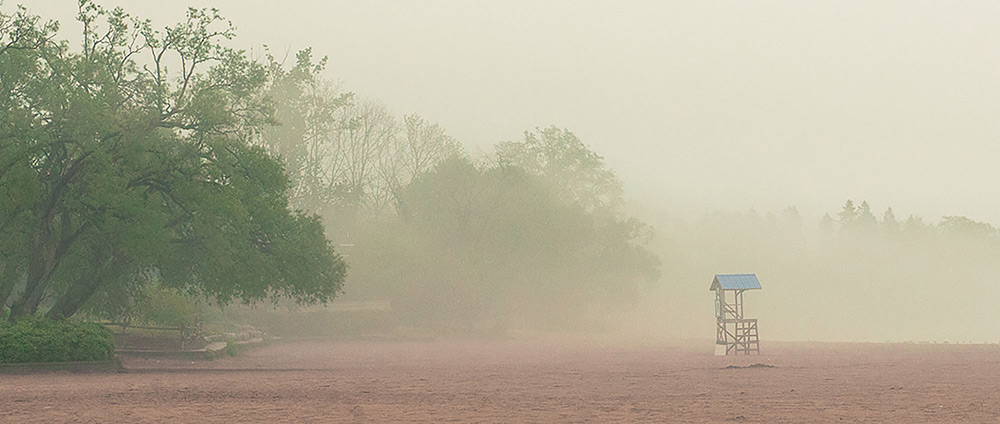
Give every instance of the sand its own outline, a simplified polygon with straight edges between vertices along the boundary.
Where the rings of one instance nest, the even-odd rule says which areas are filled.
[[[652,343],[628,344],[574,340],[527,340],[485,341],[371,342],[290,341],[249,350],[236,357],[209,361],[126,360],[129,372],[117,374],[84,374],[0,375],[0,422],[597,422],[1000,422],[1000,345],[848,344],[762,342],[763,355],[737,358],[712,356],[712,343],[691,343],[681,348]]]

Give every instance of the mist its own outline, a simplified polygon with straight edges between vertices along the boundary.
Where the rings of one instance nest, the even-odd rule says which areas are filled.
[[[999,293],[992,276],[999,271],[1000,240],[996,227],[962,217],[946,217],[934,223],[912,215],[902,219],[891,207],[866,213],[867,201],[832,208],[823,218],[803,216],[794,208],[764,213],[751,210],[741,212],[709,213],[695,219],[670,218],[656,221],[661,235],[654,248],[664,259],[662,285],[649,293],[634,314],[621,319],[620,330],[635,335],[659,335],[675,338],[699,338],[712,331],[712,305],[704,301],[714,273],[756,272],[764,289],[746,293],[747,316],[759,318],[765,337],[774,340],[804,340],[823,341],[992,343],[997,341],[992,329],[999,319],[992,299]]]
[[[571,130],[621,181],[623,213],[650,225],[650,239],[635,243],[660,259],[660,276],[654,284],[639,283],[641,273],[620,262],[634,292],[608,306],[548,297],[550,310],[573,309],[563,314],[591,326],[595,309],[614,318],[608,327],[636,337],[710,338],[713,325],[709,284],[715,273],[755,272],[765,289],[747,295],[748,313],[761,319],[762,338],[799,340],[902,341],[911,340],[996,341],[990,329],[1000,322],[990,302],[998,296],[998,235],[990,224],[1000,222],[1000,197],[990,195],[989,183],[998,179],[1000,71],[1000,5],[993,2],[843,2],[822,4],[791,2],[502,2],[255,2],[191,0],[192,7],[216,7],[240,29],[234,44],[263,58],[263,47],[290,66],[297,51],[311,46],[316,57],[330,57],[322,76],[341,93],[353,93],[396,118],[417,113],[463,147],[473,163],[494,154],[497,143],[524,139],[524,132],[552,126]],[[345,297],[386,296],[392,285],[370,283],[413,277],[383,272],[380,255],[365,263],[363,247],[341,249],[352,264]],[[491,292],[460,292],[460,283],[489,272],[510,275],[511,264],[469,264],[464,256],[450,256],[433,263],[450,271],[439,289],[461,294],[475,310]],[[367,228],[365,242],[386,243],[399,234],[421,238],[426,228],[384,236],[380,219],[345,227],[329,218],[325,228],[334,243],[356,246],[357,228]],[[61,34],[76,43],[75,1],[24,1],[32,12],[63,22]],[[162,25],[181,20],[185,9],[165,3],[106,1]],[[839,216],[846,199],[871,201],[875,224],[857,230]],[[538,264],[523,273],[531,280],[550,273],[562,287],[582,278],[563,263],[558,273]],[[414,262],[425,258],[421,241],[388,249]],[[506,305],[531,298],[514,296],[518,286],[491,280]],[[882,213],[892,206],[901,229],[893,233]],[[974,230],[957,229],[947,217],[964,217]],[[436,248],[454,246],[460,235],[436,239]],[[438,283],[437,275],[422,275],[426,288]],[[478,166],[486,185],[492,184],[488,167]],[[530,322],[539,317],[528,313],[513,321]],[[310,209],[326,218],[339,211]],[[906,226],[909,215],[923,219]],[[521,223],[536,225],[537,215]],[[509,241],[498,237],[490,247]]]
[[[293,1],[276,8],[272,2],[190,1],[192,7],[217,7],[240,28],[239,47],[258,50],[265,44],[281,54],[309,46],[331,58],[327,74],[344,82],[345,88],[381,100],[398,113],[418,113],[441,125],[468,146],[485,151],[497,141],[517,138],[524,130],[553,124],[571,129],[601,153],[624,180],[630,200],[700,213],[709,210],[779,210],[793,204],[805,213],[821,215],[833,203],[852,197],[866,198],[925,216],[966,215],[979,220],[1000,221],[998,200],[976,195],[978,186],[998,175],[989,158],[999,153],[996,143],[999,84],[996,80],[1000,7],[993,2],[964,2],[958,5],[929,1],[803,3],[661,2],[430,2],[422,3]],[[106,2],[164,22],[178,21],[185,11],[171,4]],[[60,19],[66,29],[74,29],[75,1],[25,3],[38,13]]]

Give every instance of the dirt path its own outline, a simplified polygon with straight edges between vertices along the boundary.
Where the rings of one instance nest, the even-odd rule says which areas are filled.
[[[132,371],[122,374],[0,376],[0,422],[585,422],[994,422],[1000,420],[1000,346],[952,345],[808,344],[764,344],[766,355],[740,359],[711,357],[711,345],[683,348],[655,346],[620,347],[607,343],[526,341],[386,343],[295,342],[272,345],[211,362],[154,361],[132,360],[126,364]],[[738,368],[758,363],[775,366]]]

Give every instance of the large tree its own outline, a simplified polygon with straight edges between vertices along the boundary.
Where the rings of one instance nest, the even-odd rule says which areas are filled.
[[[559,188],[587,186],[574,178],[586,179],[605,170],[612,181],[615,177],[601,165],[574,176],[572,171],[559,170],[558,178],[517,165],[490,160],[477,163],[457,154],[417,177],[400,192],[400,219],[377,229],[352,252],[356,274],[363,277],[355,289],[360,294],[392,297],[394,310],[407,322],[435,326],[463,326],[494,330],[506,327],[534,327],[571,326],[598,321],[609,311],[633,305],[646,283],[658,279],[659,260],[646,249],[650,228],[610,207],[594,208],[595,201],[579,201]],[[556,157],[581,152],[551,152]],[[588,148],[584,156],[593,157]]]
[[[602,209],[614,209],[622,206],[622,190],[621,183],[615,174],[605,166],[603,158],[584,144],[575,134],[567,130],[552,126],[532,132],[525,132],[523,140],[503,142],[497,146],[497,157],[501,166],[510,165],[520,167],[533,174],[544,176],[553,186],[558,196],[564,200],[577,203],[589,210]]]
[[[318,218],[289,210],[287,197],[288,181],[281,164],[251,142],[261,129],[273,123],[273,103],[264,95],[268,68],[221,44],[234,36],[234,29],[213,9],[189,9],[185,22],[156,31],[150,22],[129,16],[122,9],[106,10],[86,0],[81,0],[78,20],[83,24],[83,48],[75,52],[65,42],[54,41],[57,28],[22,9],[0,17],[0,100],[0,205],[0,236],[6,241],[0,255],[0,300],[9,301],[11,319],[34,314],[47,304],[51,318],[73,315],[96,292],[149,279],[226,302],[238,299],[250,302],[283,295],[302,301],[326,301],[340,291],[346,268],[324,237]]]
[[[351,240],[368,221],[391,216],[394,208],[400,207],[400,194],[413,179],[431,170],[445,159],[463,153],[461,145],[439,126],[416,115],[405,115],[401,123],[380,103],[339,90],[338,84],[323,75],[328,58],[314,60],[312,50],[306,49],[296,53],[294,64],[286,68],[284,61],[268,55],[270,80],[266,91],[274,103],[278,125],[266,127],[260,136],[260,144],[284,161],[292,180],[292,201],[295,206],[324,215],[328,222],[328,230],[342,241]]]
[[[276,125],[266,127],[261,135],[261,142],[272,154],[282,159],[291,178],[291,201],[297,207],[316,213],[327,212],[331,203],[337,203],[338,193],[329,171],[330,164],[337,162],[335,149],[331,148],[336,136],[345,126],[343,119],[344,112],[353,102],[353,93],[340,91],[334,82],[321,76],[327,64],[327,57],[314,61],[311,49],[303,49],[296,54],[294,64],[286,70],[283,60],[278,60],[268,53],[269,82],[267,92],[275,107]]]

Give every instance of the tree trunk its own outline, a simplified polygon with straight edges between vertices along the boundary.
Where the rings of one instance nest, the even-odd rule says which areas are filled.
[[[3,271],[0,271],[0,312],[2,312],[3,308],[7,306],[7,301],[16,286],[14,267],[4,263],[0,268]]]
[[[0,281],[0,304],[0,312],[2,312],[2,308],[10,306],[7,302],[12,301],[11,297],[18,288],[25,286],[27,278],[26,270],[13,268],[8,266],[6,273],[1,277],[4,281]]]
[[[81,276],[72,282],[65,293],[59,297],[53,307],[47,312],[46,317],[55,320],[71,317],[90,299],[101,285],[123,270],[126,262],[121,255],[115,255],[112,259],[101,261],[108,256],[103,252],[97,252],[95,263],[104,262],[104,266],[89,275]]]
[[[70,317],[76,313],[83,305],[96,291],[103,279],[99,275],[90,276],[77,278],[70,286],[66,292],[57,300],[55,304],[46,314],[46,318],[57,320]]]
[[[15,300],[11,306],[10,321],[35,314],[44,297],[54,272],[71,247],[82,234],[89,229],[91,223],[85,223],[72,231],[69,212],[63,213],[60,220],[62,236],[57,236],[53,230],[54,214],[50,214],[48,220],[44,221],[37,234],[33,239],[29,252],[25,290],[20,297]]]
[[[9,320],[13,321],[21,317],[33,315],[37,310],[54,269],[55,249],[52,243],[45,243],[41,234],[33,240],[28,261],[26,285],[23,293],[12,303]]]

